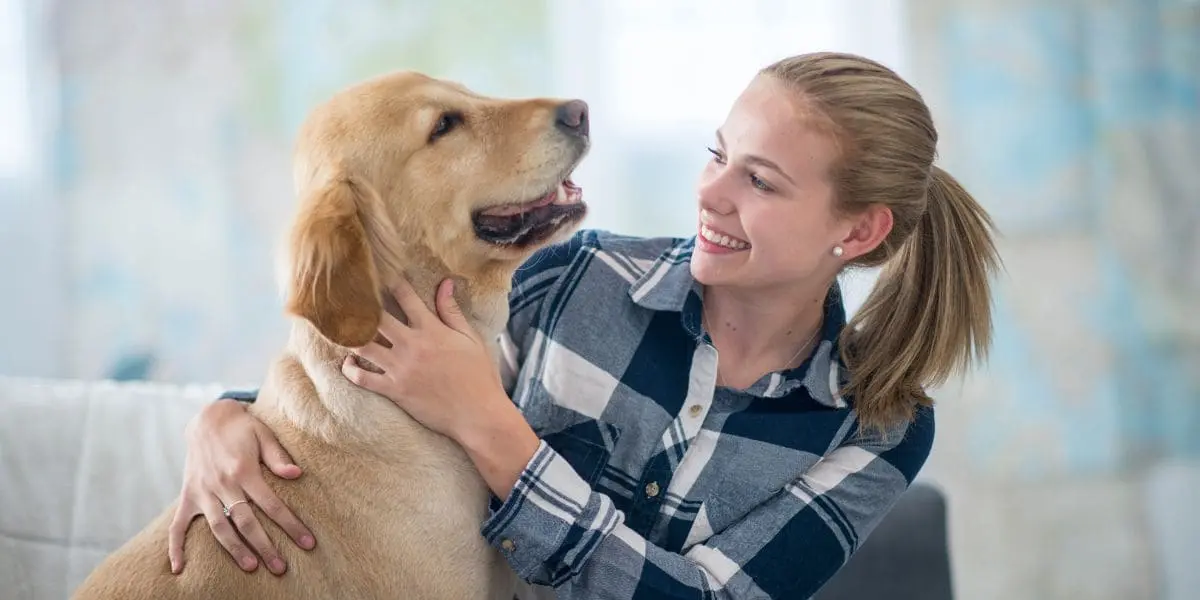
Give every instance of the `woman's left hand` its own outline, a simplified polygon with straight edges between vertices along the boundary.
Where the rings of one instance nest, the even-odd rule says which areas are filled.
[[[408,320],[406,324],[384,311],[379,332],[393,347],[389,348],[375,341],[354,352],[382,369],[383,373],[369,371],[358,365],[352,353],[343,364],[342,372],[354,383],[388,398],[425,426],[456,440],[499,402],[511,403],[504,392],[497,367],[482,339],[466,319],[453,297],[453,281],[447,278],[437,289],[436,303],[437,313],[432,312],[417,295],[409,282],[403,279],[392,292]]]

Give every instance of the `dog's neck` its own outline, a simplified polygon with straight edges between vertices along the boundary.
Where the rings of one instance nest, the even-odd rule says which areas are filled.
[[[454,280],[454,297],[457,304],[470,324],[484,339],[491,339],[500,333],[508,318],[508,308],[507,299],[508,281],[504,280],[489,282],[489,286],[479,286],[491,290],[496,290],[500,285],[505,294],[494,297],[482,297],[477,287],[472,285],[472,279],[455,274],[444,268],[437,269],[411,269],[405,276],[429,309],[436,314],[437,310],[435,297],[440,284],[449,278]],[[403,321],[408,321],[389,290],[384,290],[382,294],[384,309],[394,317]]]
[[[288,344],[288,353],[299,364],[286,372],[273,374],[281,386],[271,399],[293,425],[323,439],[351,444],[355,440],[368,444],[377,442],[380,437],[386,438],[395,426],[412,426],[413,421],[390,401],[349,381],[342,372],[342,365],[352,350],[331,343],[310,323],[302,319],[295,319]],[[508,281],[473,287],[470,279],[454,275],[443,269],[410,269],[406,277],[431,312],[436,313],[435,295],[439,284],[448,277],[455,277],[455,299],[467,320],[485,342],[491,355],[496,356],[495,341],[508,319],[507,295]],[[403,322],[408,322],[389,289],[380,291],[385,311]],[[487,298],[478,293],[479,288],[490,290]],[[307,394],[299,386],[309,387]]]

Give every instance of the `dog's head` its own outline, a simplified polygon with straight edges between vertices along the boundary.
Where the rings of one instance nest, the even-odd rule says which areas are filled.
[[[536,249],[568,236],[587,211],[570,175],[589,148],[587,107],[583,102],[546,99],[500,99],[479,95],[459,85],[408,71],[372,79],[342,91],[312,111],[300,130],[296,149],[295,182],[301,204],[290,237],[287,311],[309,321],[329,342],[355,348],[374,339],[382,312],[382,292],[411,270],[437,271],[506,290],[514,269]]]

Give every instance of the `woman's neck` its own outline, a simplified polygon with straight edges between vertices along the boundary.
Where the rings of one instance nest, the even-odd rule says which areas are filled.
[[[829,290],[828,284],[812,284],[785,289],[742,290],[719,287],[706,287],[704,294],[704,308],[706,327],[721,356],[721,379],[724,384],[741,387],[751,384],[767,372],[793,367],[807,357],[816,346],[823,315],[824,301]]]

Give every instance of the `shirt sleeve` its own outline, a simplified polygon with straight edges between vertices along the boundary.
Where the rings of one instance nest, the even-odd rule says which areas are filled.
[[[217,400],[230,399],[250,404],[255,402],[259,393],[259,389],[257,388],[247,390],[227,390],[222,392],[217,398]]]
[[[504,503],[494,502],[492,513],[481,529],[486,540],[501,551],[519,576],[531,583],[556,587],[561,595],[609,600],[694,599],[793,599],[810,597],[840,569],[904,492],[926,460],[932,444],[934,425],[932,409],[920,409],[915,419],[888,444],[887,438],[863,439],[839,447],[763,503],[749,510],[738,522],[677,554],[656,546],[623,524],[623,515],[606,495],[593,491],[563,458],[543,441]]]

